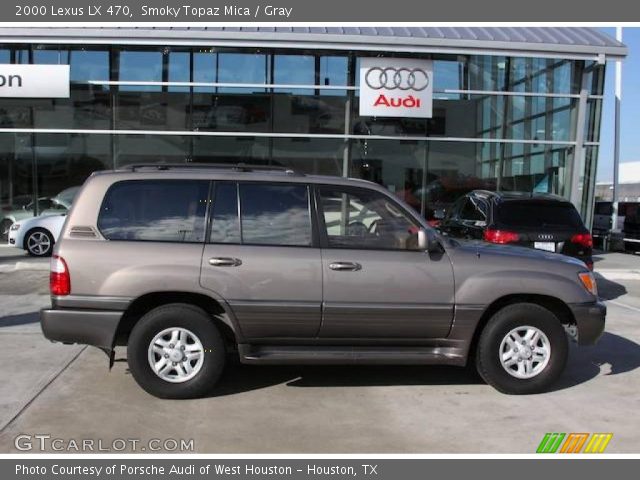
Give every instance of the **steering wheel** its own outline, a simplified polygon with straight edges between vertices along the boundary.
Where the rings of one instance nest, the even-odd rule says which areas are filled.
[[[355,221],[347,225],[347,230],[346,232],[348,236],[357,236],[362,237],[367,235],[369,231],[364,223],[359,221]]]
[[[380,219],[376,220],[374,220],[369,226],[367,230],[368,232],[368,233],[372,234],[376,232],[378,226],[380,221]]]

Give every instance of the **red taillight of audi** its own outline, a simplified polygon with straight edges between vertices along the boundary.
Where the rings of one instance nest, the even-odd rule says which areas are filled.
[[[593,248],[593,241],[591,233],[582,233],[578,234],[572,236],[570,240],[571,242],[579,245],[586,248]]]
[[[519,236],[517,233],[504,230],[492,229],[488,229],[484,231],[484,240],[491,243],[502,244],[513,243],[519,241]]]
[[[64,259],[57,255],[51,257],[50,276],[50,291],[51,295],[60,296],[69,295],[71,291],[70,276],[67,265]]]

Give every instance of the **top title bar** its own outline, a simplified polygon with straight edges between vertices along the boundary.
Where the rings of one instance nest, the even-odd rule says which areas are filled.
[[[441,2],[417,2],[413,0],[396,0],[392,2],[377,0],[276,0],[270,1],[242,0],[232,1],[198,0],[88,0],[17,0],[0,4],[0,17],[5,22],[83,22],[217,22],[224,23],[275,22],[522,22],[624,22],[640,21],[640,12],[635,3],[624,0],[610,0],[606,1],[584,0],[580,2],[549,0],[539,0],[527,2],[514,2],[510,0],[457,1]]]

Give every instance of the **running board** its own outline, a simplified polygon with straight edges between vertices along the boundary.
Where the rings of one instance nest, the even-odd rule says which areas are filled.
[[[282,346],[239,344],[238,349],[241,362],[247,364],[296,364],[300,365],[363,364],[403,364],[407,365],[424,364],[443,364],[464,366],[466,362],[465,354],[460,348],[448,347],[417,346],[413,347],[395,346],[388,347],[370,346]]]

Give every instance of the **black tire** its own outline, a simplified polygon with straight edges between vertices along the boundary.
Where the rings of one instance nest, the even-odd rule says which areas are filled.
[[[202,397],[211,391],[221,375],[226,361],[225,344],[221,335],[212,318],[200,308],[187,304],[174,303],[158,307],[145,314],[135,325],[129,337],[127,353],[129,368],[134,378],[141,387],[150,394],[160,398],[181,399]],[[181,383],[172,383],[159,377],[152,368],[149,362],[149,345],[156,335],[166,329],[175,327],[187,329],[197,336],[204,348],[204,361],[201,368],[195,376]]]
[[[30,256],[39,257],[46,257],[51,256],[54,248],[54,239],[51,233],[45,229],[41,228],[34,228],[25,235],[24,240],[24,246],[26,250]],[[45,235],[48,239],[49,243],[47,248],[40,251],[35,251],[30,247],[29,242],[30,238],[37,234]]]
[[[507,306],[495,313],[481,332],[476,351],[476,365],[479,373],[485,382],[504,394],[529,394],[545,392],[559,377],[565,368],[568,356],[568,340],[564,328],[554,313],[540,305],[528,303],[520,303]],[[532,326],[542,331],[549,341],[550,347],[550,353],[548,363],[539,373],[531,378],[517,378],[509,373],[500,361],[500,347],[503,340],[513,329],[525,326]]]

